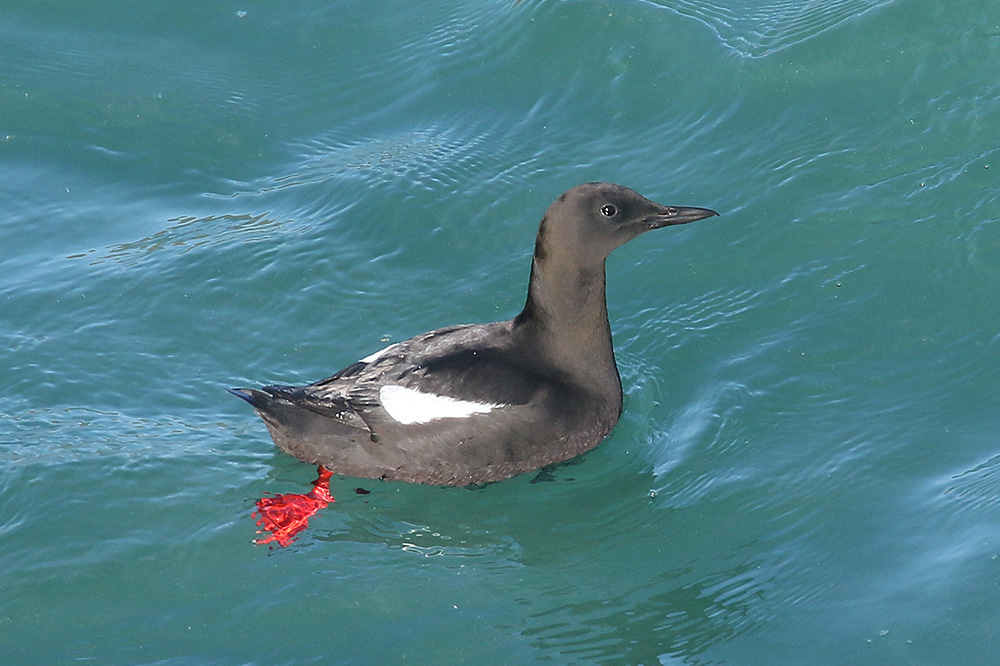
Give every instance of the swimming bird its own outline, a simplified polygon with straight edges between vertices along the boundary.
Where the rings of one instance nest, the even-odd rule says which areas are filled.
[[[389,346],[350,365],[330,377],[306,386],[269,386],[228,390],[253,405],[280,449],[304,461],[346,476],[440,485],[466,485],[493,482],[577,456],[597,446],[616,424],[622,411],[622,386],[615,360],[606,304],[605,261],[611,251],[648,230],[688,223],[718,214],[711,209],[660,205],[621,185],[589,182],[566,191],[546,210],[537,231],[526,302],[521,312],[508,321],[445,327]]]

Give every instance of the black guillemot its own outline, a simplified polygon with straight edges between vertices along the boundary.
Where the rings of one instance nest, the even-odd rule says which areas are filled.
[[[608,183],[588,183],[572,188],[557,199],[543,215],[537,234],[526,303],[519,315],[502,322],[446,327],[395,344],[348,366],[327,379],[302,387],[280,386],[229,390],[255,407],[280,450],[345,476],[441,485],[463,485],[493,482],[571,458],[595,447],[616,425],[622,410],[622,387],[614,355],[605,294],[605,260],[611,251],[646,231],[718,215],[707,208],[662,206],[625,187]]]

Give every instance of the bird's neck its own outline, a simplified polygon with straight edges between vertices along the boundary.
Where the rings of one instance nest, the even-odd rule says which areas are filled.
[[[603,259],[584,266],[572,258],[546,254],[541,259],[537,251],[533,261],[525,309],[515,318],[515,326],[531,338],[534,345],[554,367],[568,370],[589,389],[617,394],[620,408],[621,384],[614,356],[606,303],[605,280],[605,267]]]

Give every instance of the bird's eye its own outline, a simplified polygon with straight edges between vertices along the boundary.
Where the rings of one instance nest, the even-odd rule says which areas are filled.
[[[610,204],[606,204],[602,206],[601,211],[602,214],[607,217],[612,217],[616,215],[618,211],[614,205]]]

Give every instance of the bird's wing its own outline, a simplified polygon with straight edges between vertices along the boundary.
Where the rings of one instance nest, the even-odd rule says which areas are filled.
[[[489,342],[492,325],[474,325],[440,329],[391,346],[378,354],[348,366],[331,377],[301,389],[312,409],[343,421],[345,410],[357,418],[373,433],[373,440],[388,431],[397,432],[409,425],[452,416],[480,413],[502,406],[508,408],[526,405],[547,380],[527,368],[523,360],[502,347]],[[424,410],[423,415],[412,410]]]

